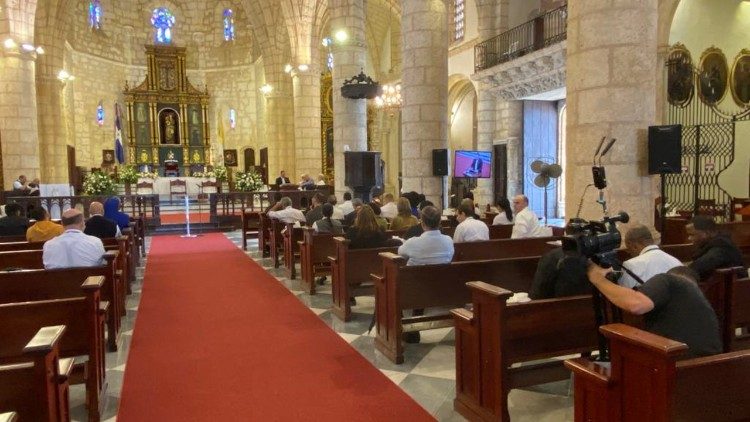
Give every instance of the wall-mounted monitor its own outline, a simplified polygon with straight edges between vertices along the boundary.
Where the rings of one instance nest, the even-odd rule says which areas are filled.
[[[461,178],[490,178],[492,167],[492,152],[488,151],[475,151],[457,150],[454,155],[454,177]]]

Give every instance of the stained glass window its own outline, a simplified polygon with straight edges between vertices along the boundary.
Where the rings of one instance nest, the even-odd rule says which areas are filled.
[[[236,126],[236,110],[232,108],[232,109],[229,110],[229,124],[231,129],[234,129]]]
[[[463,40],[464,36],[464,30],[465,16],[464,12],[465,8],[464,0],[454,0],[454,41],[459,41]]]
[[[175,17],[167,8],[163,7],[155,8],[152,14],[151,22],[156,30],[155,39],[157,43],[167,44],[171,44],[172,34],[171,29],[175,23]]]
[[[98,104],[96,111],[96,116],[97,124],[101,127],[102,125],[103,127],[105,114],[102,102],[101,100]]]
[[[102,12],[100,2],[99,0],[92,0],[89,4],[89,23],[91,29],[97,29],[97,30],[101,29],[101,22]]]
[[[235,33],[233,13],[232,9],[225,9],[223,13],[223,21],[224,37],[225,41],[233,41],[235,38]]]

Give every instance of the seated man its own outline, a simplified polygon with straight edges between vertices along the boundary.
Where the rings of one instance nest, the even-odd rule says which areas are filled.
[[[626,232],[624,241],[626,249],[633,258],[629,259],[623,263],[623,266],[632,272],[643,281],[647,280],[658,274],[665,273],[671,269],[683,265],[679,260],[663,251],[655,244],[650,231],[646,226],[641,225],[637,225]],[[626,272],[623,271],[618,283],[623,287],[633,288],[641,284]]]
[[[291,183],[289,179],[286,175],[284,170],[283,169],[280,173],[279,177],[276,178],[275,183],[278,187],[279,186]]]
[[[336,207],[340,210],[341,214],[345,216],[354,211],[354,207],[352,203],[352,194],[349,192],[345,192],[343,196],[344,202]]]
[[[481,175],[482,171],[483,163],[480,158],[474,158],[469,168],[464,171],[464,177],[477,177]]]
[[[288,197],[282,197],[268,212],[267,214],[269,218],[275,218],[285,223],[294,223],[307,221],[304,214],[299,210],[292,207],[292,200]]]
[[[685,343],[689,348],[687,357],[693,357],[713,355],[722,352],[722,344],[719,334],[719,327],[715,312],[697,285],[698,274],[690,268],[683,266],[673,268],[665,274],[655,275],[635,290],[623,287],[613,283],[606,278],[607,273],[613,271],[591,264],[588,270],[589,280],[612,304],[632,314],[644,316],[645,330],[676,341]]]
[[[26,240],[29,242],[45,242],[57,236],[61,235],[64,231],[62,225],[50,221],[50,217],[46,210],[40,207],[41,208],[36,208],[31,211],[31,216],[36,222],[26,230]]]
[[[744,270],[737,277],[747,277],[746,267],[743,261],[742,253],[732,241],[729,236],[719,231],[712,217],[699,215],[694,217],[686,228],[690,240],[696,247],[696,252],[689,266],[699,274],[701,280],[708,279],[716,269],[739,266]]]
[[[529,209],[529,205],[528,198],[523,195],[518,195],[513,198],[513,207],[516,214],[514,220],[514,224],[511,237],[513,239],[522,238],[539,237],[543,236],[543,228],[539,225],[539,220],[535,213]]]
[[[108,219],[103,216],[104,210],[102,203],[94,201],[89,206],[90,218],[86,221],[84,233],[101,239],[117,237],[121,235],[120,227],[112,220]]]
[[[421,224],[417,224],[408,228],[402,237],[402,238],[406,240],[411,238],[420,236],[424,231]],[[430,201],[425,200],[420,203],[418,207],[420,211],[420,220],[421,218],[421,211],[428,206],[434,206],[434,204]]]
[[[305,190],[314,190],[315,188],[315,183],[312,179],[308,174],[303,174],[301,177],[300,185],[300,189]]]
[[[421,212],[421,226],[424,231],[420,236],[411,238],[405,241],[398,249],[398,254],[408,259],[407,265],[419,265],[442,264],[451,262],[454,252],[453,240],[448,236],[442,234],[439,229],[442,213],[440,210],[433,206],[426,206]]]
[[[453,241],[457,243],[489,240],[489,228],[483,221],[474,219],[474,209],[473,202],[468,199],[464,199],[456,210],[456,218],[459,223],[454,232]]]
[[[11,203],[5,206],[5,217],[0,218],[0,236],[16,236],[25,235],[29,225],[29,220],[25,217],[21,217],[22,209],[21,204]]]
[[[27,177],[24,175],[20,175],[13,183],[13,190],[17,192],[20,195],[27,195],[31,189],[28,185]]]
[[[317,221],[323,218],[322,206],[326,201],[325,195],[319,192],[313,196],[312,201],[312,209],[306,213],[306,220],[307,226],[311,226]]]
[[[83,233],[84,225],[83,213],[75,209],[69,209],[62,214],[62,224],[65,230],[63,234],[46,242],[43,247],[43,261],[45,269],[98,266],[104,263],[103,256],[105,252],[101,239]]]

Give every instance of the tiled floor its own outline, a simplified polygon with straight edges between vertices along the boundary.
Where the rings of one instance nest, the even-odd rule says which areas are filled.
[[[420,344],[410,344],[406,351],[404,364],[395,365],[375,349],[373,335],[367,333],[374,307],[374,299],[370,297],[358,297],[351,322],[343,323],[333,316],[329,309],[332,302],[330,278],[324,286],[319,286],[317,295],[311,296],[303,292],[298,280],[289,280],[282,269],[273,269],[270,259],[263,259],[257,251],[257,241],[251,241],[246,254],[257,262],[273,275],[328,325],[390,379],[441,421],[464,421],[453,409],[453,401],[455,393],[454,329],[446,328],[422,332]],[[569,382],[559,382],[511,392],[509,398],[511,418],[515,421],[568,421],[573,419],[572,397],[569,393]],[[127,303],[127,315],[124,319],[117,352],[107,353],[107,376],[108,388],[105,409],[102,420],[106,422],[115,422],[130,342],[138,309],[146,260],[144,259],[137,271],[137,279]],[[74,421],[86,421],[85,392],[83,385],[71,386],[71,413]],[[241,233],[237,231],[225,235],[241,248]],[[146,239],[147,251],[150,244],[150,238]]]

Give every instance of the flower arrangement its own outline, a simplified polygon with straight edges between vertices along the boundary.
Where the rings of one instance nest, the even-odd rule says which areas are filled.
[[[139,174],[134,166],[124,166],[118,174],[119,182],[125,184],[132,184],[138,182]]]
[[[93,172],[86,176],[83,183],[83,189],[86,195],[114,195],[117,190],[116,182],[107,174],[100,172]]]
[[[222,182],[227,180],[228,179],[228,175],[227,168],[224,166],[215,166],[213,170],[213,177],[215,177],[217,181]]]
[[[153,172],[143,171],[137,174],[139,178],[150,179],[154,179],[154,180],[158,178],[158,174],[157,172]]]
[[[251,171],[249,172],[238,172],[236,176],[235,184],[236,188],[240,191],[256,191],[262,188],[264,185],[262,178],[258,173]]]

